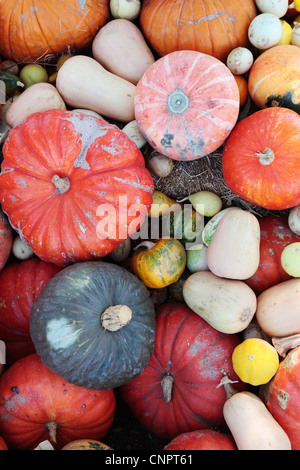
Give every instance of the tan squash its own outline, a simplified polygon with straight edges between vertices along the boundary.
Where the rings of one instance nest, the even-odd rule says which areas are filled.
[[[244,280],[252,276],[256,271],[259,265],[260,255],[259,249],[260,247],[260,228],[258,220],[253,214],[248,211],[237,208],[229,211],[222,217],[209,244],[207,252],[207,263],[210,271],[218,276],[231,279]]]
[[[99,63],[94,59],[87,56],[79,55],[70,58],[64,63],[58,72],[56,83],[56,87],[63,98],[66,104],[74,108],[84,108],[94,111],[104,117],[115,119],[122,122],[128,122],[135,119],[134,112],[134,101],[135,85],[124,79],[108,71]]]
[[[120,18],[111,21],[101,28],[94,39],[92,46],[93,57],[104,67],[109,71],[129,81],[134,84],[138,82],[148,67],[154,63],[155,59],[146,42],[139,28],[129,20]]]
[[[228,398],[225,403],[223,409],[224,418],[237,446],[238,450],[291,450],[291,443],[289,438],[283,429],[273,417],[261,399],[253,393],[248,391],[236,392],[232,387],[225,390]]]
[[[255,292],[245,283],[239,280],[233,280],[221,278],[208,271],[199,271],[189,276],[183,284],[183,296],[186,303],[191,309],[216,329],[224,333],[233,334],[243,331],[251,321],[255,313],[257,304]]]
[[[286,280],[269,288],[260,294],[257,299],[257,308],[256,317],[259,324],[263,331],[271,337],[283,337],[292,335],[300,332],[300,278]]]
[[[43,82],[32,85],[18,96],[11,104],[7,110],[6,115],[6,123],[12,128],[20,125],[27,116],[36,112],[43,112],[52,109],[66,109],[65,103],[58,91],[52,84]]]

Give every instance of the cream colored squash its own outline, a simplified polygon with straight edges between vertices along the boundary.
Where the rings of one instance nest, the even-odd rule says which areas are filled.
[[[295,278],[280,283],[267,289],[260,294],[257,299],[257,308],[256,317],[260,326],[265,333],[271,337],[282,337],[292,335],[300,332],[300,278]]]
[[[25,118],[31,114],[38,112],[43,112],[52,109],[66,109],[66,104],[56,88],[49,83],[41,82],[43,83],[37,83],[31,86],[20,94],[11,104],[7,110],[6,115],[6,123],[11,127],[15,127],[21,124]]]
[[[186,303],[191,309],[216,329],[224,333],[233,334],[243,331],[251,321],[255,313],[257,304],[255,292],[244,282],[239,280],[233,280],[221,278],[208,271],[200,271],[190,275],[183,284],[183,296]]]
[[[124,79],[108,71],[99,63],[94,59],[88,56],[78,55],[70,58],[65,62],[59,70],[56,81],[56,87],[66,103],[71,107],[88,109],[94,111],[104,117],[115,119],[122,122],[128,122],[135,119],[134,112],[134,101],[135,85]]]
[[[300,236],[300,205],[293,207],[290,211],[288,218],[288,223],[289,227],[296,235]]]
[[[237,208],[229,211],[222,217],[208,246],[207,255],[207,263],[210,271],[218,276],[231,279],[244,280],[252,276],[256,271],[259,265],[260,255],[260,228],[258,220],[253,214],[248,211]]]
[[[104,67],[109,71],[135,84],[138,82],[148,67],[154,63],[155,59],[146,42],[139,28],[128,19],[115,19],[110,21],[99,30],[93,41],[92,48],[93,57]]]
[[[291,443],[286,433],[283,429],[273,417],[263,402],[258,396],[250,392],[245,391],[235,393],[226,400],[223,409],[224,418],[237,446],[238,450],[291,450]]]

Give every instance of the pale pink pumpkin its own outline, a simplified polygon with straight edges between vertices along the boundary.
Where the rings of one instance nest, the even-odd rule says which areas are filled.
[[[237,120],[239,111],[239,90],[236,82],[231,72],[221,61],[209,55],[195,51],[182,50],[170,53],[159,59],[148,68],[136,86],[135,97],[135,116],[141,132],[152,147],[161,153],[175,160],[195,160],[211,153],[221,146],[233,128]]]

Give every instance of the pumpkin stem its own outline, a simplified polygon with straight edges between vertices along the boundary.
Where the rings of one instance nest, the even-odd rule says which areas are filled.
[[[274,161],[275,157],[273,152],[270,148],[266,148],[264,151],[255,153],[256,156],[259,157],[259,162],[263,165],[269,165]]]
[[[128,306],[124,305],[116,305],[107,308],[101,315],[101,321],[102,327],[106,330],[112,331],[116,331],[128,324],[132,317],[132,310]]]
[[[51,181],[55,186],[58,192],[61,194],[65,193],[70,187],[70,182],[68,178],[66,177],[61,177],[57,175],[54,175]]]
[[[58,427],[59,427],[57,423],[53,422],[48,422],[45,426],[49,433],[49,437],[50,443],[54,445],[57,443],[57,439],[56,439]]]
[[[239,393],[238,392],[231,384],[238,383],[238,381],[233,381],[230,379],[229,379],[228,375],[224,375],[220,381],[216,388],[222,387],[223,385],[227,396],[227,399],[234,395],[235,393]]]
[[[300,345],[300,334],[294,334],[294,335],[283,337],[273,337],[272,340],[273,345],[280,356],[284,358],[289,350],[293,349]]]
[[[173,376],[169,373],[166,373],[163,377],[161,381],[161,385],[163,392],[163,397],[166,404],[170,402],[172,397],[173,384],[175,380]]]

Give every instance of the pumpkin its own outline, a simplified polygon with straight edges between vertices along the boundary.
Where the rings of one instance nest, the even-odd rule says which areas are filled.
[[[79,439],[74,441],[73,441],[65,445],[61,450],[83,450],[87,451],[96,450],[113,450],[112,448],[101,442],[93,439]]]
[[[143,242],[138,246],[131,259],[130,267],[133,273],[140,278],[147,287],[154,288],[163,288],[179,280],[186,266],[186,253],[184,248],[179,240],[172,238],[160,239],[156,242]]]
[[[186,433],[181,434],[177,436],[164,447],[164,451],[185,450],[237,450],[236,446],[232,437],[230,434],[221,433],[211,429],[206,429],[202,430],[197,430]]]
[[[30,311],[33,304],[41,291],[50,279],[56,275],[61,269],[51,263],[47,263],[36,258],[21,262],[9,264],[0,274],[0,338],[6,342],[6,363],[11,364],[22,357],[35,352],[35,349],[31,339],[29,321]]]
[[[136,120],[141,132],[152,147],[160,153],[175,160],[193,160],[198,159],[216,150],[224,141],[236,123],[239,112],[239,91],[238,86],[232,74],[224,64],[214,57],[195,51],[177,51],[166,55],[149,66],[136,86],[134,104]]]
[[[278,45],[263,52],[254,62],[249,73],[248,80],[248,89],[250,97],[258,107],[262,109],[268,107],[280,107],[289,108],[298,113],[300,112],[300,105],[299,88],[298,84],[300,77],[300,51],[297,46],[289,44],[290,45]]]
[[[114,419],[116,402],[115,395],[113,390],[98,391],[85,389],[68,383],[56,374],[50,371],[42,362],[38,354],[31,354],[15,362],[0,378],[0,391],[2,399],[0,405],[0,432],[9,447],[19,450],[32,450],[41,442],[48,439],[55,449],[59,449],[70,442],[83,437],[88,437],[92,439],[101,439],[106,435]]]
[[[12,246],[13,240],[13,230],[5,213],[0,209],[0,272],[3,269],[11,253]]]
[[[258,220],[260,227],[260,259],[258,268],[252,276],[244,281],[254,290],[254,292],[258,295],[268,288],[279,283],[289,279],[290,277],[283,269],[281,265],[281,255],[284,247],[294,242],[300,241],[300,238],[289,229],[288,218],[285,214],[270,214],[270,215],[259,217]]]
[[[182,433],[217,427],[223,429],[224,422],[223,415],[223,406],[226,399],[226,395],[222,387],[217,388],[224,371],[229,373],[233,380],[238,380],[232,368],[231,356],[234,349],[240,341],[237,335],[227,335],[219,332],[189,309],[186,304],[177,302],[168,302],[160,306],[157,311],[155,349],[147,367],[139,376],[119,388],[121,398],[144,428],[163,439],[170,440]],[[237,387],[242,390],[248,387],[240,381]]]
[[[109,20],[109,0],[89,0],[85,1],[79,0],[67,0],[63,2],[56,0],[39,0],[38,6],[33,6],[31,0],[22,0],[13,5],[5,0],[0,0],[1,15],[0,22],[0,34],[1,38],[0,55],[18,62],[43,62],[47,59],[63,52],[80,50],[89,47],[99,28]]]
[[[232,361],[235,372],[242,381],[250,384],[256,386],[264,384],[270,381],[277,371],[279,364],[279,359],[277,351],[270,343],[263,339],[257,338],[247,338],[235,348],[232,355]]]
[[[50,110],[42,113],[35,113],[26,118],[21,125],[11,131],[4,145],[4,160],[1,165],[0,186],[0,198],[2,207],[21,238],[28,244],[40,259],[62,266],[79,261],[104,257],[137,230],[149,210],[152,200],[153,183],[151,175],[145,168],[145,162],[142,154],[136,146],[117,126],[87,114],[62,110]],[[22,156],[18,149],[22,146]],[[140,211],[140,216],[136,215],[136,210]]]
[[[248,91],[248,83],[247,79],[243,76],[234,74],[234,77],[237,83],[239,91],[240,99],[240,108],[243,108],[246,104],[248,100],[249,96]]]
[[[275,419],[285,431],[289,437],[293,450],[300,450],[300,426],[299,422],[300,404],[299,398],[300,384],[300,345],[289,352],[284,360],[280,364],[277,372],[273,379],[267,384],[260,388],[260,395],[268,409]]]
[[[154,348],[155,328],[155,315],[153,303],[145,286],[138,278],[120,266],[100,261],[76,263],[64,269],[49,281],[32,306],[30,316],[30,333],[37,352],[46,366],[69,382],[90,389],[111,389],[123,384],[142,372],[151,357]]]
[[[295,112],[287,108],[275,107],[257,111],[238,122],[225,143],[222,156],[223,175],[226,183],[233,192],[243,199],[251,203],[270,210],[284,210],[300,203],[300,157],[297,149],[300,142],[299,128],[300,124],[300,116]]]
[[[8,448],[3,438],[0,436],[0,450],[8,450]]]
[[[196,50],[216,57],[225,62],[228,54],[235,47],[248,45],[248,28],[251,21],[257,14],[254,0],[246,0],[242,3],[236,0],[226,0],[221,3],[204,0],[200,2],[196,0],[191,0],[187,2],[183,0],[147,0],[141,4],[140,21],[142,30],[147,41],[160,56],[178,50]]]

